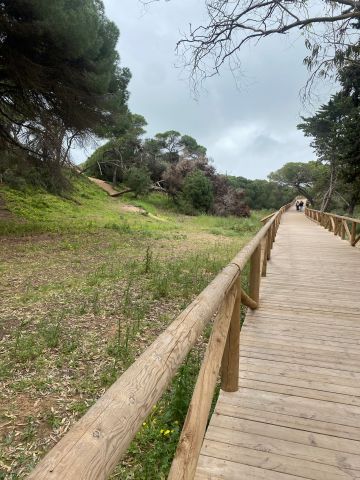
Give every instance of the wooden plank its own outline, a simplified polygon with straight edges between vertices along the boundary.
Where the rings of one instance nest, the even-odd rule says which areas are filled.
[[[265,371],[284,376],[290,374],[297,378],[312,378],[316,381],[321,380],[326,381],[340,385],[351,386],[360,384],[360,374],[336,369],[328,369],[314,365],[300,365],[279,360],[274,360],[270,362],[267,360],[252,358],[241,357],[241,369],[244,369],[254,371]]]
[[[360,373],[360,365],[355,365],[333,362],[332,364],[331,359],[327,361],[320,360],[308,358],[301,358],[301,356],[290,356],[280,355],[276,353],[270,353],[259,351],[250,351],[243,348],[242,351],[242,355],[251,358],[255,358],[272,361],[276,361],[277,358],[285,363],[301,365],[308,366],[319,366],[326,369],[333,369],[342,370],[345,372]]]
[[[237,479],[256,480],[299,480],[300,477],[292,475],[283,474],[269,471],[243,464],[228,461],[202,455],[199,460],[198,467],[195,477],[195,480],[233,480]]]
[[[265,381],[264,378],[260,379],[260,375],[257,374],[255,380],[245,375],[240,375],[240,384],[242,388],[245,388],[262,391],[278,393],[300,397],[321,400],[339,403],[346,405],[354,405],[360,407],[360,396],[342,394],[329,390],[322,390],[311,387],[300,387],[297,385],[288,385],[289,381],[280,383],[275,380],[271,382],[269,381]]]
[[[214,414],[211,420],[211,426],[216,426],[242,432],[259,435],[264,435],[268,437],[285,441],[293,442],[338,452],[343,452],[359,456],[360,452],[360,441],[356,441],[337,437],[335,443],[332,436],[313,432],[311,434],[299,428],[291,428],[269,423],[265,423],[258,413],[258,420],[249,420],[226,415]],[[268,418],[270,422],[277,421],[273,418]],[[229,436],[231,439],[232,431]]]
[[[345,468],[349,470],[360,469],[360,456],[359,451],[355,454],[340,452],[337,450],[315,446],[301,442],[294,441],[296,437],[288,437],[286,440],[263,435],[263,433],[258,433],[239,431],[235,429],[216,425],[210,425],[208,431],[207,439],[217,442],[228,443],[232,445],[272,454],[277,454],[311,462],[334,466],[340,468]]]
[[[266,411],[271,411],[277,413],[283,413],[291,415],[297,415],[306,418],[332,423],[338,423],[353,427],[360,428],[360,408],[355,406],[339,404],[334,402],[323,401],[277,393],[249,389],[242,386],[236,394],[223,394],[220,401],[234,405],[243,402],[253,402],[254,407],[256,405]]]
[[[344,439],[360,441],[360,429],[355,427],[304,417],[299,410],[292,414],[282,412],[278,413],[273,411],[265,410],[259,404],[253,404],[244,398],[241,405],[235,405],[230,403],[222,402],[222,398],[218,400],[214,415],[229,416],[232,418],[238,418],[261,422],[266,424],[280,426],[294,430],[300,430],[306,432],[310,438],[313,433],[318,433],[328,436],[333,443],[333,445],[337,445],[338,439]]]
[[[335,355],[337,354],[345,358],[350,358],[360,360],[360,353],[359,348],[354,347],[352,348],[347,344],[346,346],[338,345],[334,342],[331,342],[331,345],[317,344],[311,343],[308,338],[299,345],[289,344],[289,341],[280,336],[276,337],[272,336],[271,345],[273,347],[279,348],[283,351],[306,353],[307,352],[315,354]],[[243,335],[243,344],[246,345],[260,346],[268,347],[269,343],[267,338],[263,338],[259,335],[252,335],[251,332],[246,332],[246,335]]]
[[[259,450],[254,450],[238,446],[211,440],[205,440],[203,447],[203,455],[229,461],[261,468],[267,471],[293,475],[304,478],[315,480],[351,480],[355,478],[352,474],[335,467],[313,462],[298,459],[282,455],[269,453],[266,449],[266,445],[260,445]]]
[[[268,362],[259,365],[254,363],[254,359],[248,362],[242,361],[240,367],[240,374],[245,375],[252,379],[258,378],[261,381],[266,379],[261,376],[265,375],[272,378],[272,383],[288,384],[285,382],[290,382],[289,385],[300,386],[304,388],[312,388],[324,391],[329,391],[346,395],[352,395],[359,396],[360,386],[356,383],[356,379],[342,375],[345,372],[331,374],[334,370],[321,369],[323,373],[314,373],[309,369],[305,369],[298,371],[290,366],[284,368],[284,364],[275,361],[271,366],[271,370]]]

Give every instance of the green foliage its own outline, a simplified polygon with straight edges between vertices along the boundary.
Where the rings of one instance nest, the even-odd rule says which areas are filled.
[[[245,196],[245,202],[249,205],[250,209],[260,210],[261,209],[278,209],[282,206],[290,202],[295,197],[296,193],[292,187],[290,186],[280,184],[273,181],[263,180],[258,179],[254,180],[247,179],[243,177],[238,177],[228,176],[227,179],[233,187],[243,189]]]
[[[184,158],[190,158],[195,159],[206,155],[206,148],[198,144],[194,138],[188,135],[182,135],[178,132],[174,130],[170,130],[165,132],[156,134],[154,139],[157,143],[165,161],[171,164],[179,161],[181,157]]]
[[[119,32],[115,24],[105,16],[103,3],[99,0],[84,0],[80,1],[54,0],[50,2],[13,0],[2,4],[0,16],[2,35],[0,50],[3,65],[1,93],[1,112],[3,128],[0,133],[4,143],[20,141],[12,136],[11,125],[15,123],[29,129],[33,133],[37,128],[39,119],[46,119],[46,123],[60,125],[67,131],[85,132],[118,123],[120,118],[127,110],[126,104],[128,97],[127,87],[130,77],[130,70],[119,68],[119,56],[116,49]]]
[[[314,149],[320,162],[328,166],[329,172],[328,186],[324,189],[322,207],[324,209],[335,205],[333,199],[335,195],[347,203],[348,213],[352,214],[356,205],[360,200],[360,158],[359,154],[360,148],[360,68],[358,63],[354,62],[343,68],[339,73],[339,77],[342,88],[339,92],[332,96],[327,104],[321,106],[319,110],[311,117],[303,118],[303,123],[297,126],[307,136],[312,138],[311,145]]]
[[[291,162],[287,163],[277,171],[270,173],[269,178],[272,181],[277,183],[282,186],[288,187],[292,187],[296,193],[302,195],[309,200],[313,206],[316,202],[316,196],[319,192],[319,185],[325,182],[328,175],[328,170],[326,166],[322,165],[317,162],[312,161],[307,163],[297,162]]]
[[[196,211],[203,212],[207,212],[211,209],[214,199],[213,191],[213,187],[211,181],[205,176],[203,172],[197,170],[187,176],[185,179],[182,191],[182,195],[184,200],[189,203]]]
[[[69,151],[75,144],[83,146],[91,133],[105,138],[126,131],[129,120],[127,87],[131,76],[128,68],[121,68],[116,47],[119,32],[115,24],[105,16],[102,0],[54,0],[47,2],[40,0],[26,1],[14,0],[1,3],[0,16],[1,35],[0,50],[2,69],[2,79],[0,87],[0,174],[8,186],[23,189],[28,185],[43,187],[54,193],[61,193],[71,188],[63,169],[70,163]]]
[[[128,113],[127,118],[127,122],[126,126],[122,132],[116,136],[112,137],[108,142],[97,149],[86,161],[82,166],[83,169],[88,175],[103,179],[114,183],[123,181],[126,175],[128,169],[132,166],[136,166],[140,159],[139,154],[141,147],[141,136],[145,132],[144,128],[147,124],[145,119],[140,115]]]
[[[151,180],[149,171],[143,167],[131,167],[127,172],[125,181],[126,185],[134,191],[136,197],[144,194],[148,192],[151,185]]]

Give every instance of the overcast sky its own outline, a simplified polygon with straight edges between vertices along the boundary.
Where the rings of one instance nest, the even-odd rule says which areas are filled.
[[[229,69],[224,69],[220,76],[207,81],[197,101],[191,91],[186,73],[175,66],[181,62],[175,53],[176,42],[181,36],[181,32],[187,31],[190,22],[195,25],[204,21],[206,14],[203,0],[163,0],[148,7],[145,11],[138,0],[104,0],[107,16],[116,23],[120,30],[119,50],[122,66],[129,67],[133,75],[129,85],[130,95],[129,105],[132,112],[142,114],[148,122],[146,137],[152,136],[156,133],[172,129],[192,136],[208,149],[208,154],[220,172],[253,178],[266,178],[268,174],[290,161],[308,161],[314,158],[309,142],[296,128],[301,115],[310,115],[300,101],[299,92],[306,82],[308,72],[301,62],[306,53],[302,39],[296,34],[266,39],[260,45],[245,49],[242,56],[242,75],[238,87]],[[320,101],[325,102],[329,94],[329,86],[325,86],[320,94]],[[76,153],[76,161],[83,161],[91,151]]]

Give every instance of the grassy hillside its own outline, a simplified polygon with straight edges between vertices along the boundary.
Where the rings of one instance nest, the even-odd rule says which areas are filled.
[[[260,225],[259,218],[263,213],[256,213],[250,219],[222,218],[206,216],[188,217],[174,213],[164,196],[154,195],[142,200],[132,198],[112,199],[87,180],[80,178],[75,185],[72,199],[61,199],[38,190],[19,192],[4,187],[0,190],[15,218],[0,222],[3,235],[0,239],[0,289],[1,293],[0,318],[0,373],[3,383],[0,400],[0,421],[2,428],[0,442],[0,480],[23,479],[40,458],[137,357],[254,234]],[[119,480],[165,478],[187,407],[203,346],[202,340],[188,358],[168,391],[145,423],[113,477]],[[128,212],[130,204],[140,206],[145,212]]]
[[[118,215],[116,204],[111,202],[107,194],[89,181],[86,177],[78,176],[73,179],[73,190],[67,194],[66,198],[51,194],[41,189],[28,187],[23,190],[15,190],[5,186],[0,187],[0,193],[8,210],[13,214],[14,218],[5,222],[0,222],[0,234],[6,234],[15,233],[15,234],[51,232],[60,233],[94,229],[118,220]]]
[[[41,233],[57,233],[61,234],[97,231],[103,229],[110,229],[121,232],[136,232],[148,234],[186,229],[203,230],[216,234],[235,235],[245,229],[251,228],[263,212],[257,213],[250,219],[243,220],[233,217],[224,218],[205,215],[190,217],[176,213],[172,201],[162,194],[153,194],[143,199],[135,199],[131,194],[120,198],[111,198],[102,190],[84,176],[77,176],[73,178],[73,190],[64,197],[51,194],[39,188],[27,188],[23,190],[15,190],[4,185],[0,186],[0,195],[5,203],[6,208],[11,212],[13,218],[0,221],[0,235],[23,235]],[[140,207],[145,211],[140,215],[134,215],[123,207],[129,204]]]

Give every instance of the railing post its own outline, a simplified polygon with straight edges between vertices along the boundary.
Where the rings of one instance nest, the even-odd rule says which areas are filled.
[[[266,244],[267,260],[270,260],[271,256],[271,245],[272,247],[271,238],[271,228],[267,231],[267,235],[266,237],[267,239]]]
[[[277,218],[276,218],[272,225],[271,230],[271,248],[273,248],[273,245],[275,241],[276,233],[276,226]]]
[[[168,478],[168,480],[193,480],[206,428],[213,397],[216,386],[219,371],[222,360],[224,347],[227,342],[229,328],[231,328],[232,317],[236,300],[238,296],[239,289],[236,284],[226,295],[214,321],[213,329],[204,357],[181,434],[175,456],[173,460]],[[240,315],[237,322],[240,326]],[[239,363],[239,356],[237,359],[237,366]]]
[[[249,291],[250,296],[255,302],[259,303],[260,278],[261,272],[261,242],[251,256],[250,265]]]
[[[236,283],[237,292],[229,329],[225,347],[222,359],[221,370],[221,389],[227,392],[234,392],[238,390],[239,368],[240,333],[241,302],[241,277],[240,273]]]
[[[350,242],[351,246],[355,246],[356,234],[356,222],[353,221],[352,224],[351,235]]]
[[[344,240],[346,235],[346,230],[344,224],[344,220],[341,220],[341,239]]]
[[[262,271],[261,275],[264,277],[266,277],[267,269],[267,234],[263,239],[261,243],[262,245]]]

